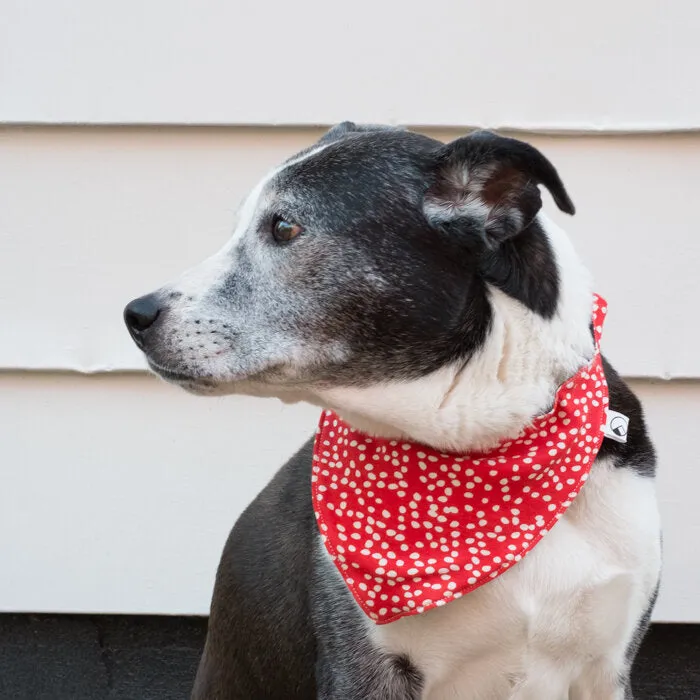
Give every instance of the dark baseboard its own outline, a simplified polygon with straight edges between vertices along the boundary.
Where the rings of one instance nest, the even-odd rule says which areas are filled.
[[[0,614],[0,700],[187,700],[205,637],[206,618],[138,616],[39,615]],[[634,673],[636,700],[700,700],[700,625],[673,625],[654,625],[640,652]]]
[[[28,615],[0,614],[0,700],[187,700],[206,635],[206,618],[139,616]]]

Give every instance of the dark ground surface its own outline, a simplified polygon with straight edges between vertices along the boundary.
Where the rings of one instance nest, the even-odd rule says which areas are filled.
[[[202,618],[163,617],[34,615],[0,614],[0,700],[187,700],[205,635],[206,620]],[[656,625],[648,636],[638,659],[635,676],[636,700],[700,700],[700,625]]]

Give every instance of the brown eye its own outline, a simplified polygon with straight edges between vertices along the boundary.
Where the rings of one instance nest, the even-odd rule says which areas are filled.
[[[291,223],[283,219],[277,219],[273,225],[273,231],[272,231],[274,239],[279,242],[286,242],[291,240],[297,236],[303,231],[303,227],[297,224]]]

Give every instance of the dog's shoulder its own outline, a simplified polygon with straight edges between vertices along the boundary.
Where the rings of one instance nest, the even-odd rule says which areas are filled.
[[[315,696],[314,670],[315,644],[311,626],[307,590],[316,525],[311,502],[311,468],[313,440],[309,440],[279,471],[241,515],[228,538],[219,564],[211,609],[207,642],[198,673],[193,698],[229,697],[232,688],[236,688],[236,697],[265,697],[292,700]],[[270,654],[271,644],[276,653]]]
[[[311,466],[313,450],[313,438],[304,444],[297,452],[275,475],[267,485],[244,511],[236,523],[227,542],[223,558],[245,561],[250,565],[260,565],[268,576],[270,559],[276,562],[300,554],[308,556],[310,543],[315,532],[315,520],[311,506]],[[235,567],[239,572],[242,567]]]

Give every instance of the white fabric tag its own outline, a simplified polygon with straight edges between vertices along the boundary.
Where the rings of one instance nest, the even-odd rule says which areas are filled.
[[[621,443],[626,443],[629,424],[629,418],[624,414],[608,409],[606,411],[606,423],[603,427],[603,432],[606,437]]]

